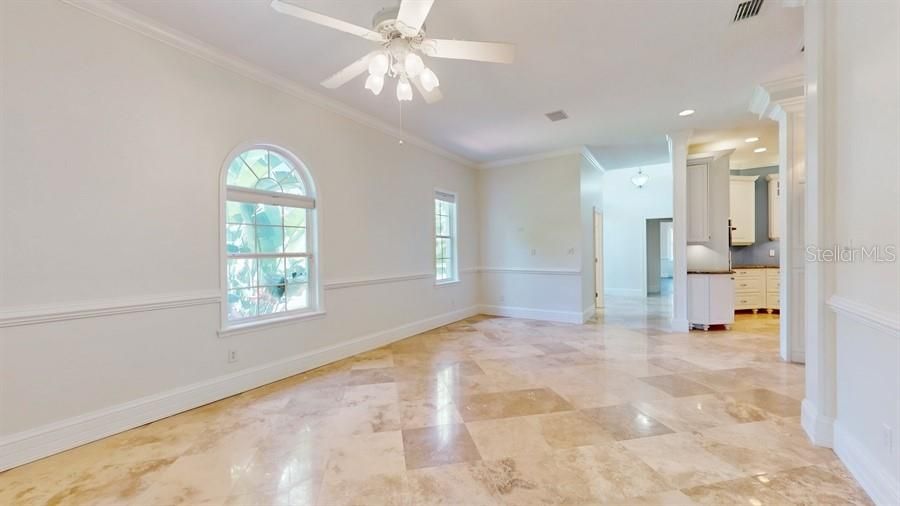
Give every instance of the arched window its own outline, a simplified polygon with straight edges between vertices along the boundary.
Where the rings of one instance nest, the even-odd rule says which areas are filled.
[[[291,154],[274,146],[260,145],[241,152],[228,162],[226,178],[225,225],[225,281],[226,289],[225,314],[226,324],[241,323],[315,310],[317,306],[317,282],[315,274],[315,212],[316,202],[312,180],[302,163]]]

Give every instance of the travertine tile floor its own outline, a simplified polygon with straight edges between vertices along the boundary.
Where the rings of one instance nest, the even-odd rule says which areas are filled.
[[[0,474],[0,504],[109,505],[229,504],[233,505],[452,504],[460,505],[595,504],[871,504],[830,450],[810,446],[798,422],[803,391],[803,367],[778,361],[777,315],[741,316],[731,331],[669,333],[666,299],[613,300],[595,323],[568,325],[502,318],[475,317],[303,374]]]

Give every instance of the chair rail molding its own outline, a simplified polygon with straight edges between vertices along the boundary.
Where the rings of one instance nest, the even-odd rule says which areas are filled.
[[[900,318],[890,313],[863,303],[857,302],[845,297],[834,294],[826,302],[829,307],[836,315],[851,318],[867,326],[899,339],[900,339]]]
[[[0,310],[0,328],[42,324],[88,318],[102,317],[122,314],[161,310],[211,304],[220,304],[221,296],[218,290],[203,290],[205,291],[158,295],[96,300],[83,302],[28,306]]]

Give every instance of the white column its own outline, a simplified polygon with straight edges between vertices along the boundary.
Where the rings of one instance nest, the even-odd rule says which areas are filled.
[[[828,91],[824,62],[825,37],[824,30],[826,2],[814,0],[807,3],[804,15],[806,50],[806,176],[805,239],[808,244],[826,247],[832,244],[830,228],[833,198],[831,150],[829,140],[834,138],[828,126],[829,118],[825,117]],[[833,443],[833,424],[836,412],[836,348],[834,316],[826,305],[826,300],[834,291],[834,273],[831,263],[805,262],[805,316],[806,392],[802,407],[801,423],[811,440],[817,445],[831,447]]]
[[[757,87],[750,104],[750,111],[779,122],[779,177],[781,192],[778,204],[781,210],[779,227],[780,271],[780,355],[786,361],[805,362],[805,269],[805,190],[806,170],[805,103],[804,76],[796,76],[762,84]]]
[[[687,332],[689,328],[687,316],[687,221],[687,196],[686,179],[688,142],[692,133],[690,130],[667,134],[667,138],[673,178],[673,301],[672,330],[678,332]]]

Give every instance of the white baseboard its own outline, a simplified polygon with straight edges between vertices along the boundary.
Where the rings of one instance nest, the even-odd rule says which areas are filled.
[[[691,327],[687,319],[677,319],[673,318],[670,324],[673,332],[689,332]]]
[[[584,323],[595,317],[597,313],[597,308],[593,306],[589,306],[583,310],[581,323]]]
[[[571,311],[549,310],[519,307],[488,305],[480,305],[479,309],[481,313],[489,315],[511,317],[527,319],[551,321],[567,323],[581,324],[583,316],[582,312],[576,311]]]
[[[239,393],[372,349],[478,314],[478,307],[467,308],[413,322],[334,345],[179,388],[145,397],[0,438],[0,471],[21,465],[72,448]]]
[[[834,450],[850,472],[874,502],[880,506],[892,506],[900,504],[900,480],[879,466],[876,459],[872,457],[859,440],[843,428],[838,420],[834,425]]]
[[[801,404],[801,425],[813,443],[819,446],[832,448],[834,443],[834,420],[830,417],[825,416],[819,413],[815,405],[807,399],[804,399]]]

